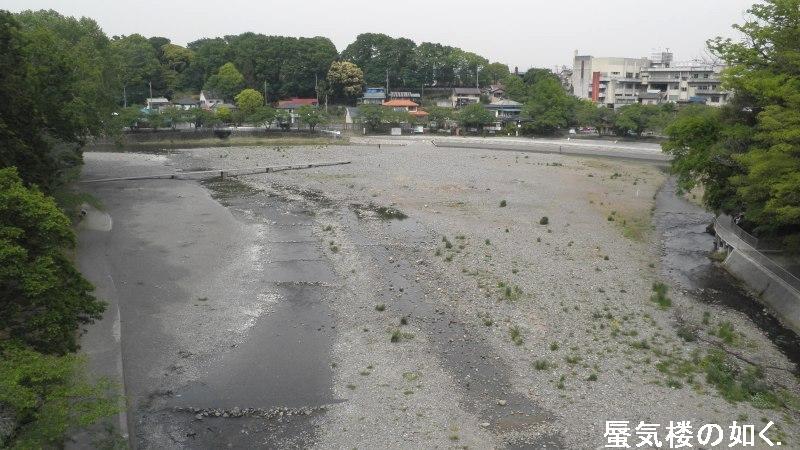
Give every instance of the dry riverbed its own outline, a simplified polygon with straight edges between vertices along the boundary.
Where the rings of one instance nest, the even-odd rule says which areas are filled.
[[[316,445],[323,448],[448,447],[602,448],[605,420],[661,423],[663,435],[669,421],[690,420],[694,424],[717,423],[726,428],[734,420],[755,424],[759,430],[768,419],[777,423],[768,434],[785,445],[800,445],[796,395],[800,387],[788,361],[744,314],[714,308],[672,288],[660,298],[653,285],[664,281],[658,273],[661,249],[651,221],[655,196],[666,176],[658,167],[642,162],[559,155],[434,147],[420,142],[405,146],[251,147],[180,150],[167,155],[176,167],[225,169],[319,161],[350,160],[350,165],[244,177],[240,180],[270,196],[302,207],[313,215],[313,232],[340,284],[326,300],[336,322],[331,352],[334,397],[345,401],[330,404],[317,425]],[[730,370],[736,381],[747,377],[745,362],[739,374],[719,357],[742,362],[731,353],[770,367],[746,380],[767,383],[756,401],[727,401],[740,384],[708,381],[708,369]]]

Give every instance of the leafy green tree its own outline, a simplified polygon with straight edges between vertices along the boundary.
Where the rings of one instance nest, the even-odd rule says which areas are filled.
[[[228,42],[222,38],[215,38],[211,39],[205,38],[188,44],[186,48],[193,52],[194,56],[186,70],[182,74],[180,87],[187,90],[196,91],[201,90],[204,86],[207,79],[217,72],[219,68],[227,62],[231,60],[231,51]]]
[[[453,110],[450,108],[439,107],[435,106],[427,107],[426,106],[425,111],[428,112],[428,120],[431,122],[435,122],[437,127],[442,128],[446,126],[447,121],[453,118]]]
[[[395,127],[399,126],[404,123],[413,123],[413,118],[407,111],[400,109],[396,110],[391,108],[386,107],[382,107],[382,121],[390,126]]]
[[[372,131],[377,130],[384,122],[386,108],[379,105],[364,104],[364,105],[359,106],[359,120],[364,124]]]
[[[658,107],[654,105],[644,105],[637,103],[624,106],[617,111],[615,119],[615,128],[619,135],[635,134],[637,136],[641,136],[643,132],[651,128],[654,120],[658,116],[659,112]]]
[[[163,109],[160,113],[166,123],[174,130],[180,122],[181,123],[186,122],[188,118],[186,112],[182,108],[171,106]]]
[[[573,113],[574,100],[564,90],[556,77],[544,75],[540,72],[532,70],[525,74],[533,83],[528,89],[529,94],[523,106],[521,116],[529,120],[523,126],[523,133],[551,135],[568,126]]]
[[[238,108],[243,114],[245,118],[248,118],[255,113],[258,109],[264,105],[264,100],[263,96],[260,92],[250,88],[248,88],[243,90],[235,96],[235,101]]]
[[[112,71],[109,42],[96,23],[88,19],[78,20],[61,16],[53,11],[25,12],[16,16],[0,10],[0,94],[3,100],[0,104],[0,167],[17,166],[24,182],[38,184],[42,189],[49,191],[69,174],[74,173],[81,160],[80,147],[89,135],[102,133],[113,110],[114,75]]]
[[[479,103],[473,103],[462,108],[457,115],[458,122],[465,127],[473,127],[481,129],[485,126],[494,123],[495,119],[494,115],[481,104]]]
[[[333,95],[334,99],[349,102],[362,93],[364,85],[364,75],[362,70],[356,65],[347,61],[334,61],[331,65],[327,75],[327,81]]]
[[[372,85],[384,85],[388,74],[390,86],[404,86],[412,82],[414,73],[414,51],[416,46],[414,42],[406,38],[393,38],[385,34],[371,33],[364,33],[357,36],[354,42],[347,46],[341,55],[342,59],[353,63],[363,70],[365,83]]]
[[[531,68],[522,76],[523,83],[529,86],[533,86],[540,82],[545,80],[552,81],[560,82],[557,76],[551,71],[547,69],[539,68]]]
[[[52,198],[47,197],[37,189],[25,187],[15,168],[0,169],[0,334],[19,340],[41,351],[61,353],[77,350],[76,333],[78,326],[100,318],[106,305],[91,294],[93,288],[74,267],[64,251],[74,248],[76,239],[69,220],[58,208]]]
[[[744,106],[738,112],[738,124],[750,127],[753,139],[741,155],[734,146],[735,160],[742,165],[743,173],[729,179],[742,206],[746,223],[757,233],[781,236],[795,249],[800,250],[800,161],[800,55],[798,47],[800,40],[800,0],[767,0],[763,3],[752,5],[748,22],[734,27],[746,36],[740,41],[718,38],[709,42],[712,51],[726,61],[729,67],[724,75],[725,82],[734,92],[738,106]],[[755,113],[755,123],[750,122]]]
[[[723,73],[724,84],[734,91],[733,99],[717,113],[706,112],[680,113],[675,123],[667,127],[668,141],[663,144],[664,150],[674,155],[673,166],[684,186],[702,183],[705,188],[704,200],[711,208],[728,213],[744,212],[744,221],[740,223],[758,235],[782,237],[790,248],[800,251],[800,139],[800,61],[797,44],[800,40],[800,0],[766,0],[750,8],[747,22],[733,27],[744,35],[744,39],[715,38],[709,41],[710,50],[726,62],[727,68]]]
[[[723,119],[725,111],[705,106],[692,106],[681,111],[676,118],[665,130],[668,140],[662,144],[663,150],[673,156],[672,167],[678,178],[679,187],[688,191],[700,183],[704,188],[704,202],[715,210],[737,210],[736,192],[728,179],[741,172],[741,166],[733,160],[733,156],[727,146],[723,144],[727,130]]]
[[[196,128],[207,127],[213,127],[219,124],[220,122],[216,115],[213,111],[206,110],[201,108],[195,108],[189,111],[190,116],[194,123]]]
[[[302,105],[296,112],[301,123],[307,124],[309,128],[312,132],[317,125],[327,123],[328,117],[324,110],[320,109],[319,107],[307,105]]]
[[[260,106],[250,115],[249,119],[255,126],[264,125],[268,127],[276,120],[277,114],[276,110],[269,106]]]
[[[484,83],[482,84],[496,84],[500,83],[510,75],[509,67],[505,64],[494,62],[484,67],[480,72],[481,79]]]
[[[244,86],[244,77],[230,61],[219,68],[218,72],[210,77],[206,83],[204,89],[216,92],[227,100],[233,99],[236,93],[240,92]]]
[[[233,117],[232,112],[230,108],[223,106],[221,106],[216,109],[215,113],[215,117],[219,122],[224,123],[231,123]]]
[[[0,346],[0,403],[7,406],[19,427],[13,431],[10,441],[4,442],[0,434],[0,445],[4,448],[16,448],[25,449],[62,447],[68,434],[97,422],[120,411],[119,399],[108,394],[112,388],[109,382],[103,381],[93,384],[86,380],[84,374],[84,362],[81,357],[71,354],[62,356],[42,354],[13,342],[2,342]]]
[[[114,58],[114,62],[120,83],[123,89],[121,96],[124,104],[128,105],[133,103],[142,104],[149,95],[149,84],[156,75],[160,68],[156,51],[146,38],[138,34],[133,34],[128,36],[117,37],[111,43]]]

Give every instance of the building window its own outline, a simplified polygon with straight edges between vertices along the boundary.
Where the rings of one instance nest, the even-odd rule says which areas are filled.
[[[720,99],[719,96],[712,96],[711,98],[711,102],[714,103],[718,103]]]
[[[629,72],[626,73],[626,78],[633,78],[633,73]]]
[[[686,90],[687,92],[687,87],[681,87],[681,91],[685,92]]]
[[[699,78],[699,74],[695,74],[697,73],[693,74],[692,73],[692,78],[696,78],[695,79]]]
[[[710,75],[707,73],[703,75],[703,78],[708,79]]]

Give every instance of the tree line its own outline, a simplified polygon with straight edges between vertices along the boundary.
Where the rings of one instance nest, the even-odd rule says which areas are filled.
[[[59,446],[68,431],[114,413],[117,409],[116,399],[108,397],[108,384],[87,382],[84,377],[80,358],[73,353],[78,349],[78,333],[81,326],[101,317],[106,304],[92,295],[93,287],[74,266],[71,254],[77,242],[68,213],[82,199],[63,187],[65,182],[76,177],[80,169],[82,146],[90,136],[103,134],[114,107],[115,73],[109,63],[112,54],[111,43],[93,20],[63,17],[51,11],[27,12],[15,15],[0,10],[0,157],[0,410],[6,423],[0,430],[0,447],[37,448]]]
[[[230,99],[243,88],[252,88],[266,94],[268,100],[297,96],[312,97],[322,92],[331,96],[332,101],[349,102],[360,94],[364,84],[395,87],[418,89],[427,86],[485,85],[502,80],[509,72],[507,65],[496,63],[490,64],[486,58],[454,47],[433,43],[416,44],[407,38],[393,38],[384,34],[370,33],[361,34],[340,53],[329,39],[323,37],[299,38],[248,33],[196,40],[182,47],[163,37],[147,37],[137,34],[112,37],[111,46],[121,88],[117,96],[120,103],[141,104],[149,95],[172,97],[205,89],[213,90]],[[352,63],[355,67],[336,65],[344,62]]]

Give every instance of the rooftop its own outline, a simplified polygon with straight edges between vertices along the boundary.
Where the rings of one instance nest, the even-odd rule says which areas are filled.
[[[481,90],[478,88],[462,87],[460,88],[453,88],[453,93],[456,95],[474,95],[478,96],[481,94]]]
[[[284,100],[279,100],[277,106],[278,108],[287,109],[295,108],[296,107],[309,105],[311,106],[318,105],[318,100],[315,98],[298,98],[297,97]]]
[[[395,98],[420,98],[420,94],[406,91],[395,91],[390,93],[390,97]]]
[[[193,98],[189,97],[184,97],[173,102],[174,104],[183,105],[195,105],[199,103],[199,101]]]
[[[412,101],[404,99],[394,99],[387,101],[383,102],[383,106],[396,107],[416,107],[420,105]]]

